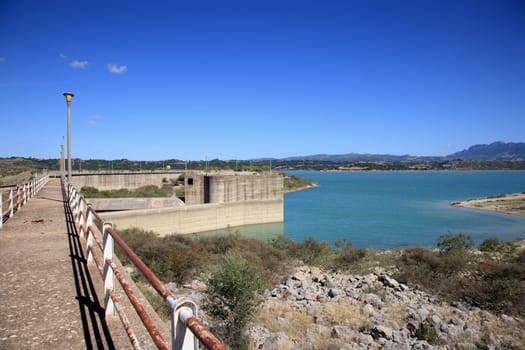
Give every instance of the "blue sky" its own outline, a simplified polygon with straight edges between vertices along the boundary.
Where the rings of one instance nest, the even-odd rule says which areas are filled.
[[[525,2],[519,0],[423,1],[364,0],[360,1],[256,0],[232,1],[44,1],[4,0],[0,2],[0,157],[23,156],[58,159],[62,137],[66,135],[66,105],[62,92],[74,92],[72,107],[72,157],[139,160],[184,159],[242,159],[295,156],[322,153],[381,153],[443,156],[480,143],[525,141]]]

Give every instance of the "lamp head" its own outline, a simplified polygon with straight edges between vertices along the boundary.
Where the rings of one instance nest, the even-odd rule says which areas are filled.
[[[74,94],[69,92],[65,92],[67,93],[63,93],[64,96],[66,100],[66,102],[69,102],[67,103],[71,102],[71,101],[74,96]]]

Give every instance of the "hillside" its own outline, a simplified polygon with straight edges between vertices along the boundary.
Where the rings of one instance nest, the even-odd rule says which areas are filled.
[[[446,158],[451,159],[481,160],[512,160],[525,159],[525,143],[513,143],[495,142],[491,144],[484,144],[474,145],[467,149],[447,156]]]

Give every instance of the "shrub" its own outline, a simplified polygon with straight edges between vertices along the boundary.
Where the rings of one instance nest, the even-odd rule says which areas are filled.
[[[209,315],[216,320],[216,325],[214,331],[218,334],[234,349],[243,349],[247,348],[248,340],[245,334],[245,330],[248,323],[252,317],[254,309],[257,304],[257,293],[263,290],[263,284],[259,275],[257,268],[239,255],[235,253],[228,253],[224,258],[223,265],[212,270],[208,283],[208,287],[209,299],[204,308],[207,310]]]
[[[311,265],[322,266],[326,266],[330,264],[334,256],[334,251],[326,241],[317,241],[312,238],[308,238],[303,242],[292,242],[289,249],[289,253],[294,257],[301,260],[304,264]]]
[[[440,345],[441,341],[436,330],[431,326],[425,323],[421,323],[415,332],[415,337],[420,340],[424,340],[426,341],[431,345]]]
[[[420,285],[439,294],[449,295],[457,278],[461,277],[466,270],[468,261],[466,257],[460,255],[440,254],[429,249],[417,247],[406,250],[398,260],[397,265],[398,272],[395,274],[395,278],[404,283]]]
[[[463,233],[455,234],[449,232],[439,237],[437,242],[437,246],[442,252],[447,253],[456,254],[460,254],[466,250],[474,248],[474,243],[472,239],[469,235],[464,235]]]
[[[334,268],[338,269],[347,268],[354,264],[358,261],[364,258],[367,254],[367,250],[362,248],[355,248],[351,242],[346,241],[346,239],[335,241],[336,250],[338,254],[334,261]]]
[[[510,242],[506,242],[502,241],[494,237],[490,237],[492,238],[488,238],[481,243],[478,248],[481,251],[493,253],[508,254],[514,254],[517,249],[517,245]]]

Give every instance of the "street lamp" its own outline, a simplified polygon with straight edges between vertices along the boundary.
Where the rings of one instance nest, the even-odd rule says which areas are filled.
[[[71,182],[71,146],[70,125],[70,104],[74,95],[73,93],[67,92],[63,94],[67,103],[67,142],[68,164],[68,181]]]

